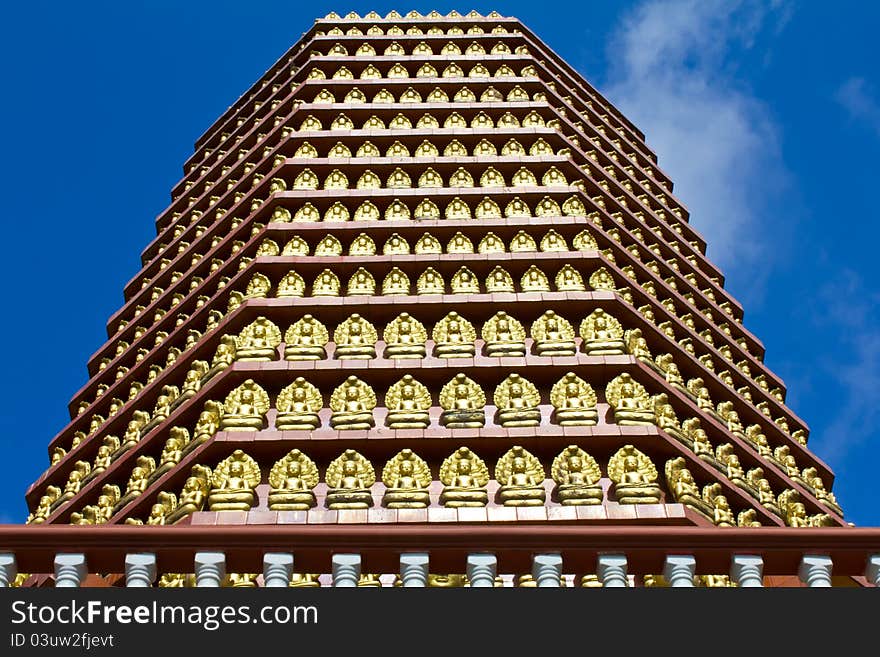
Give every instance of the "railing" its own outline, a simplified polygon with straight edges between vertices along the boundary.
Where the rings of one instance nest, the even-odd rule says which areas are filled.
[[[538,587],[560,586],[560,573],[596,574],[605,587],[628,586],[629,575],[662,574],[671,586],[693,586],[694,575],[727,573],[739,586],[762,586],[764,576],[795,576],[810,587],[831,586],[832,576],[865,577],[873,586],[880,586],[880,528],[803,528],[602,527],[567,524],[552,526],[521,523],[490,527],[462,524],[435,525],[398,523],[377,528],[363,525],[249,526],[38,526],[0,525],[0,586],[9,586],[18,572],[55,574],[55,587],[77,587],[89,572],[125,574],[127,587],[151,587],[159,572],[194,573],[197,587],[220,586],[227,572],[263,573],[264,587],[288,586],[296,563],[297,572],[332,572],[334,587],[356,586],[361,572],[399,572],[404,587],[425,587],[429,573],[467,572],[471,587],[493,587],[497,572],[531,572]]]

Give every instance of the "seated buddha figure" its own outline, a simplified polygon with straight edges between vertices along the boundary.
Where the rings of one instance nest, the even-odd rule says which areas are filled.
[[[624,341],[626,344],[626,352],[646,364],[653,366],[653,358],[646,340],[640,328],[636,328],[625,331],[624,336]]]
[[[278,359],[277,347],[281,342],[281,333],[276,325],[264,317],[260,317],[242,330],[237,337],[236,361],[269,361]]]
[[[545,292],[550,291],[549,281],[546,275],[536,265],[531,265],[522,276],[520,283],[521,292]]]
[[[376,480],[374,469],[368,460],[354,450],[349,449],[328,465],[325,478],[328,488],[326,499],[327,506],[331,509],[362,509],[372,506],[373,500],[370,489]]]
[[[150,414],[139,410],[133,412],[130,420],[126,428],[119,451],[121,453],[135,446],[140,440],[144,432],[144,427],[150,422]]]
[[[224,413],[224,405],[218,401],[209,400],[205,402],[204,408],[199,417],[193,432],[193,439],[184,446],[184,454],[213,437],[219,429],[222,416]]]
[[[616,287],[614,279],[605,267],[600,267],[589,277],[589,283],[592,289],[597,290],[603,290],[614,291]]]
[[[725,527],[736,527],[736,520],[725,495],[716,495],[713,500],[713,519],[716,526]]]
[[[503,455],[496,465],[495,478],[500,486],[498,490],[498,497],[504,506],[540,506],[544,504],[546,497],[544,486],[545,473],[543,467],[537,458],[520,446],[514,446]]]
[[[371,359],[376,357],[376,351],[375,346],[378,336],[376,329],[372,324],[358,314],[353,314],[337,326],[334,332],[334,341],[336,345],[335,358],[340,360],[353,359]]]
[[[127,485],[125,493],[120,501],[120,507],[139,496],[146,490],[150,476],[156,468],[155,461],[152,457],[142,455],[137,458],[135,467],[133,468],[129,479]]]
[[[275,428],[282,431],[291,430],[313,430],[320,426],[319,412],[323,407],[323,399],[320,392],[317,388],[302,377],[297,377],[294,382],[287,386],[280,392],[276,401],[277,414],[275,420]]]
[[[515,292],[515,288],[513,280],[510,274],[500,266],[496,266],[489,274],[486,280],[486,291],[489,293],[511,293]]]
[[[390,508],[425,508],[430,505],[430,498],[428,488],[432,480],[430,469],[424,460],[413,453],[411,449],[404,449],[389,460],[383,469],[382,480],[386,488],[382,501],[383,506]]]
[[[90,463],[83,461],[77,461],[70,473],[66,482],[61,496],[58,501],[59,505],[74,497],[79,491],[83,482],[87,477],[90,471]]]
[[[445,283],[442,277],[437,270],[432,267],[428,267],[418,278],[416,284],[416,289],[417,295],[427,295],[444,294],[445,290]]]
[[[184,449],[190,441],[190,436],[189,432],[186,428],[178,427],[172,427],[169,431],[169,436],[164,446],[159,459],[159,463],[151,476],[151,480],[154,480],[177,465],[182,458],[184,453]]]
[[[90,479],[105,471],[111,463],[114,450],[112,446],[107,444],[102,444],[98,449],[88,478]]]
[[[807,486],[811,488],[819,501],[839,515],[843,515],[842,509],[838,503],[834,494],[826,488],[824,483],[816,468],[811,466],[802,471],[801,479]]]
[[[177,506],[177,497],[174,493],[164,492],[160,492],[157,497],[157,502],[152,505],[150,513],[145,524],[149,526],[163,526],[169,523],[167,521],[169,515],[173,513]]]
[[[182,386],[180,395],[175,403],[176,405],[186,400],[190,399],[200,390],[202,382],[207,374],[209,369],[208,361],[200,360],[195,360],[192,364],[186,375]]]
[[[713,509],[704,500],[690,470],[686,467],[687,463],[683,457],[677,457],[666,462],[665,471],[667,486],[675,501],[682,504],[698,513],[708,520],[713,521]]]
[[[558,315],[552,310],[548,310],[533,322],[530,328],[530,334],[534,341],[534,349],[536,354],[543,357],[562,356],[576,356],[575,333],[573,327],[566,319]]]
[[[323,296],[340,296],[341,285],[339,279],[331,270],[325,269],[317,276],[312,286],[312,296],[316,297]]]
[[[631,445],[625,445],[612,456],[608,463],[608,475],[614,484],[617,501],[622,504],[636,504],[659,503],[661,498],[661,490],[657,482],[658,474],[653,462],[644,454]]]
[[[502,239],[494,233],[490,231],[482,238],[478,246],[478,253],[501,253],[506,251],[506,246]]]
[[[425,386],[414,379],[411,375],[407,374],[388,389],[385,398],[385,405],[387,409],[386,425],[393,429],[418,429],[427,428],[430,422],[429,415],[429,410],[431,406],[431,396],[429,391]]]
[[[326,346],[329,339],[329,334],[326,327],[310,314],[307,314],[289,327],[285,333],[284,338],[285,345],[284,354],[285,360],[295,361],[302,360],[322,360],[327,357]]]
[[[439,476],[444,487],[440,497],[440,503],[447,507],[455,508],[460,507],[481,507],[486,505],[488,501],[486,486],[490,478],[488,468],[483,460],[466,447],[461,447],[444,460],[441,466]]]
[[[409,245],[405,239],[395,232],[387,239],[383,246],[383,255],[397,255],[408,254],[410,253],[410,249]]]
[[[647,392],[641,384],[631,378],[628,373],[623,373],[610,381],[606,387],[605,396],[607,401],[614,411],[615,422],[620,425],[654,425],[653,405]]]
[[[44,493],[40,498],[39,502],[36,509],[29,517],[28,524],[40,524],[44,522],[51,513],[53,507],[60,497],[62,492],[60,488],[51,485],[46,488]]]
[[[373,410],[377,402],[376,396],[372,388],[364,382],[354,376],[349,376],[344,382],[333,391],[330,401],[331,414],[331,427],[342,430],[350,430],[369,429],[374,426]]]
[[[585,381],[572,372],[568,372],[560,380],[556,382],[551,390],[550,399],[554,409],[554,418],[556,423],[562,426],[591,426],[597,424],[598,419],[597,402],[597,397],[591,386]]]
[[[490,357],[499,357],[503,356],[522,357],[526,354],[525,339],[526,335],[525,330],[520,322],[503,311],[500,311],[484,323],[481,332],[481,336],[485,342],[486,348],[486,355]]]
[[[206,503],[211,486],[212,474],[211,469],[206,466],[197,465],[192,468],[191,474],[186,480],[175,509],[166,516],[166,524],[173,524],[193,513],[203,510]]]
[[[229,393],[224,402],[224,410],[219,429],[226,431],[256,431],[263,428],[266,414],[270,407],[269,397],[265,390],[252,380],[248,379]]]
[[[556,497],[561,504],[566,506],[579,505],[592,505],[601,504],[603,499],[603,491],[600,484],[601,470],[595,459],[576,445],[569,445],[555,458],[551,467],[551,477],[557,485],[556,490]]]
[[[349,255],[354,256],[366,256],[375,255],[376,251],[376,247],[374,242],[370,236],[365,233],[360,233],[352,242],[349,248]]]
[[[498,423],[504,427],[519,427],[538,426],[541,420],[540,403],[540,394],[535,385],[513,372],[495,388],[493,400],[498,410]]]
[[[474,253],[474,248],[470,239],[460,232],[456,232],[447,244],[446,249],[447,253],[467,253],[469,254]]]
[[[583,341],[584,352],[589,355],[616,355],[625,353],[624,332],[618,320],[600,308],[595,310],[581,322],[579,331]]]
[[[231,455],[219,463],[213,472],[211,482],[211,489],[208,496],[208,503],[210,511],[222,511],[233,510],[246,511],[253,507],[256,501],[255,487],[260,483],[261,475],[260,469],[255,460],[241,450],[235,450]]]
[[[567,291],[580,292],[586,290],[582,275],[573,267],[569,264],[566,264],[558,271],[554,279],[557,290],[561,292]]]
[[[473,357],[475,353],[476,332],[472,324],[453,310],[435,324],[432,330],[432,338],[435,344],[434,356],[441,358]]]
[[[475,274],[468,268],[463,266],[454,274],[451,280],[451,289],[453,294],[478,294],[480,290],[479,282]]]
[[[361,267],[350,277],[346,291],[346,296],[367,295],[375,295],[375,279],[365,268]]]
[[[386,344],[384,356],[391,359],[406,358],[424,358],[426,354],[425,343],[427,339],[427,333],[423,324],[405,312],[387,324],[383,332],[383,339]]]
[[[236,360],[237,338],[228,334],[222,336],[213,356],[207,378],[211,378],[231,365]]]
[[[143,433],[147,432],[167,419],[175,402],[179,396],[179,390],[176,386],[164,385],[158,397],[150,420],[143,428]]]
[[[440,421],[443,426],[453,429],[458,428],[478,428],[485,425],[485,395],[481,387],[463,373],[459,373],[441,389],[439,398],[440,404],[443,409]]]
[[[408,295],[410,292],[410,281],[408,277],[402,270],[397,267],[393,267],[383,281],[382,288],[382,295],[389,296],[395,296]]]
[[[654,423],[661,429],[681,442],[686,442],[682,429],[673,406],[669,403],[669,399],[667,393],[660,393],[652,397],[652,401],[654,410]]]
[[[308,510],[316,505],[316,499],[313,490],[319,480],[319,475],[317,467],[313,461],[298,449],[294,449],[274,464],[269,475],[270,492],[268,498],[268,505],[270,510]]]

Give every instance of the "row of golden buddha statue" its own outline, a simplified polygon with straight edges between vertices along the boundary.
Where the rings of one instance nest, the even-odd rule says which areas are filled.
[[[530,101],[530,96],[521,86],[516,85],[506,95],[491,85],[480,91],[479,96],[467,86],[458,86],[448,91],[440,87],[436,87],[425,96],[411,86],[396,94],[384,87],[375,92],[365,85],[371,95],[370,99],[359,87],[352,87],[346,94],[342,101],[346,106],[370,103],[377,104],[410,103],[440,103],[511,102]],[[406,68],[396,63],[384,77],[373,65],[364,70],[368,77],[409,78]],[[323,88],[315,94],[311,101],[312,105],[336,104],[338,100],[329,89]],[[416,78],[437,78],[441,77],[436,68],[426,62],[416,73]],[[464,71],[454,63],[444,69],[442,77],[464,77]],[[489,77],[489,71],[481,63],[468,72],[469,77]],[[494,77],[512,77],[517,74],[505,64],[496,69]],[[529,67],[529,71],[534,72],[534,67]]]
[[[334,202],[324,214],[308,201],[303,201],[293,213],[284,206],[275,207],[269,221],[279,223],[367,221],[402,221],[446,218],[450,220],[484,219],[577,216],[586,216],[586,210],[581,199],[572,195],[561,204],[547,195],[533,206],[517,196],[507,203],[503,211],[496,201],[489,197],[469,202],[459,197],[451,199],[442,212],[435,202],[429,198],[423,199],[412,208],[405,202],[399,199],[392,200],[383,212],[370,200],[363,201],[351,212],[343,202]]]
[[[510,156],[542,156],[565,155],[567,151],[556,152],[550,144],[540,136],[529,144],[528,135],[518,138],[507,138],[499,148],[491,139],[483,138],[470,147],[453,138],[438,146],[434,141],[424,139],[415,147],[408,146],[397,140],[385,149],[384,155],[378,146],[368,140],[358,139],[350,146],[342,141],[338,141],[321,155],[315,146],[309,141],[302,141],[294,153],[293,158],[307,158],[312,159],[322,157],[329,159],[368,158],[406,158],[473,157]]]
[[[406,238],[394,231],[384,242],[381,251],[382,255],[481,253],[565,252],[570,250],[567,239],[551,227],[541,236],[534,237],[528,231],[520,230],[507,241],[492,231],[484,232],[475,247],[471,237],[458,231],[443,244],[440,240],[429,232],[424,232],[412,247]],[[352,256],[371,256],[379,253],[376,243],[367,233],[362,232],[351,239],[349,246],[345,250],[340,239],[331,233],[324,234],[312,249],[303,235],[294,235],[282,246],[272,238],[265,238],[256,251],[255,257],[276,256],[299,256],[334,257],[346,254]],[[599,250],[596,241],[588,230],[581,230],[571,240],[575,251]]]
[[[398,112],[387,122],[375,113],[357,124],[345,113],[338,114],[324,128],[324,123],[314,114],[307,115],[296,129],[301,133],[308,132],[366,130],[378,131],[385,130],[437,129],[441,128],[454,129],[476,128],[480,129],[501,128],[505,129],[522,127],[527,128],[545,127],[557,129],[561,126],[558,119],[545,120],[538,111],[532,110],[520,118],[508,110],[496,120],[484,112],[477,112],[470,121],[460,112],[454,111],[446,116],[441,123],[432,113],[423,113],[415,121],[402,112]],[[380,108],[373,108],[381,113]],[[471,112],[461,109],[466,114]]]
[[[479,332],[470,321],[455,311],[450,312],[435,323],[430,333],[421,321],[406,312],[400,314],[386,324],[381,335],[385,343],[384,358],[426,358],[429,334],[434,343],[433,356],[441,358],[459,358],[474,357],[477,353],[476,342],[478,337],[484,341],[485,355],[491,357],[508,356],[521,357],[527,354],[527,337],[533,339],[533,352],[539,356],[573,356],[580,352],[591,356],[628,354],[628,339],[641,357],[645,349],[640,340],[634,341],[615,317],[598,307],[580,322],[577,333],[569,320],[548,309],[532,322],[528,331],[520,321],[503,311],[498,311],[484,322]],[[283,335],[279,327],[266,317],[259,317],[242,329],[235,339],[233,359],[240,361],[269,361],[278,359],[283,336],[285,360],[322,360],[328,358],[327,348],[331,335],[326,326],[312,315],[307,314],[291,324]],[[376,359],[380,333],[370,321],[358,314],[353,314],[337,325],[332,334],[337,359]],[[576,343],[578,336],[582,341],[579,349]]]
[[[469,34],[485,34],[483,26],[478,23],[469,25],[466,33],[463,26],[467,24],[467,19],[502,19],[501,15],[496,10],[484,15],[473,10],[463,15],[455,9],[444,15],[435,10],[425,14],[412,10],[403,15],[393,9],[383,17],[373,10],[362,16],[353,11],[349,12],[343,17],[332,11],[322,18],[326,21],[341,20],[354,21],[367,20],[386,21],[405,20],[422,22],[426,20],[455,19],[455,23],[446,30],[440,25],[432,25],[427,28],[429,34],[452,34],[456,35]],[[423,33],[410,31],[419,28],[415,25],[410,26],[405,33],[398,25],[392,25],[386,32],[378,25],[374,25],[367,31],[367,35],[376,35],[389,34],[398,35]],[[500,24],[491,29],[492,34],[507,34],[510,30],[505,26]],[[342,35],[341,27],[335,26],[326,32],[320,34]],[[356,24],[349,29],[349,34],[362,34]],[[515,28],[510,33],[519,33]]]
[[[491,166],[473,173],[461,166],[446,178],[430,166],[418,173],[418,178],[415,185],[410,174],[402,168],[397,167],[384,179],[369,169],[363,172],[351,188],[358,189],[375,189],[386,188],[393,189],[461,187],[473,187],[477,184],[481,188],[526,187],[560,187],[567,188],[569,184],[564,174],[554,166],[549,167],[540,177],[540,181],[532,170],[522,167],[512,174],[508,180],[500,171]],[[290,188],[294,190],[337,189],[350,189],[350,182],[347,175],[339,169],[332,170],[322,181],[311,169],[305,168],[295,178]],[[288,187],[282,178],[272,180],[279,187]]]

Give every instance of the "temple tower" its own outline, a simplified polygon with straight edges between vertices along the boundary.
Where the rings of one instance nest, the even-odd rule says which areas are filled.
[[[89,380],[70,402],[71,420],[49,444],[49,467],[27,492],[32,524],[202,526],[217,530],[294,525],[305,539],[328,527],[359,526],[362,534],[401,536],[401,550],[305,552],[291,563],[276,554],[264,574],[193,568],[203,579],[243,585],[273,583],[336,584],[529,585],[662,584],[694,578],[702,584],[726,584],[727,569],[707,573],[670,559],[648,572],[633,572],[612,557],[562,562],[554,551],[536,554],[525,537],[584,527],[752,528],[846,526],[831,489],[834,474],[807,446],[808,428],[785,404],[785,384],[763,364],[764,347],[744,326],[742,306],[724,289],[722,273],[705,257],[705,245],[640,131],[519,21],[498,14],[392,14],[322,18],[199,139],[142,259],[143,267],[125,288],[125,303],[108,322],[108,340],[88,362]],[[486,553],[460,555],[434,547],[432,535],[461,524],[485,537]],[[186,573],[157,573],[163,586],[193,583]]]

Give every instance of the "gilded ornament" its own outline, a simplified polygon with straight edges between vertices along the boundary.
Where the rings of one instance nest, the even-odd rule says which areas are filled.
[[[410,290],[410,283],[409,279],[405,273],[397,267],[393,267],[383,280],[382,289],[382,295],[387,296],[404,296],[409,294]]]
[[[441,389],[439,400],[442,410],[440,423],[447,428],[479,428],[485,425],[485,395],[480,386],[464,374],[459,373]]]
[[[277,348],[281,342],[282,336],[279,328],[272,322],[264,317],[260,317],[244,328],[236,338],[237,343],[235,360],[248,362],[257,361],[267,361],[276,360],[278,356]]]
[[[277,414],[275,420],[275,428],[279,430],[313,430],[320,426],[319,412],[323,407],[323,399],[319,390],[302,377],[297,377],[294,382],[282,389],[276,401]]]
[[[554,408],[555,419],[558,424],[564,426],[591,426],[597,424],[598,419],[597,402],[597,397],[591,386],[585,381],[572,372],[568,372],[551,388],[550,400]]]
[[[608,464],[608,475],[614,484],[617,501],[622,504],[636,504],[659,503],[661,498],[661,490],[657,483],[658,473],[651,459],[631,445],[625,445],[610,458]]]
[[[574,291],[579,292],[587,290],[580,273],[569,264],[565,264],[558,272],[554,280],[557,290],[561,292],[566,291]]]
[[[486,486],[490,478],[488,469],[484,461],[466,447],[461,447],[444,460],[440,468],[439,477],[444,486],[440,499],[440,503],[447,507],[453,508],[462,507],[484,507],[488,502],[488,494],[486,490]]]
[[[310,314],[304,316],[288,328],[284,336],[285,347],[284,356],[286,360],[321,360],[327,357],[325,348],[329,338],[328,332],[325,326]]]
[[[520,287],[523,292],[546,292],[550,291],[549,282],[546,275],[536,265],[531,265],[523,275],[520,281]]]
[[[513,280],[509,273],[500,266],[496,266],[489,274],[486,281],[486,291],[489,293],[511,293],[515,292],[515,288]]]
[[[273,465],[269,475],[270,489],[268,499],[269,510],[283,511],[288,510],[308,510],[316,505],[316,499],[313,491],[319,480],[318,468],[312,460],[298,449],[293,449]]]
[[[265,416],[270,407],[269,397],[265,390],[249,378],[239,386],[229,393],[224,402],[224,411],[220,424],[220,429],[227,431],[255,431],[263,429]]]
[[[496,387],[493,398],[494,403],[498,411],[498,420],[500,425],[504,427],[519,427],[536,426],[540,424],[541,415],[539,407],[540,401],[540,394],[535,385],[523,378],[518,374],[512,373]]]
[[[349,248],[349,255],[354,256],[371,256],[376,254],[376,246],[372,238],[364,233],[360,233],[352,242]]]
[[[616,355],[625,353],[624,331],[619,321],[599,308],[595,310],[581,322],[579,331],[583,342],[584,351],[589,355]]]
[[[346,296],[369,295],[374,295],[376,290],[376,285],[373,277],[364,267],[359,267],[349,280],[346,291]]]
[[[473,357],[475,353],[476,332],[472,324],[456,312],[452,311],[436,323],[432,331],[432,338],[435,344],[434,355],[439,358]]]
[[[211,479],[211,489],[208,496],[208,503],[210,511],[246,511],[253,507],[256,501],[255,487],[260,483],[261,475],[260,468],[254,459],[241,450],[235,450],[231,455],[219,463],[213,471]]]
[[[524,328],[520,322],[503,311],[499,311],[484,323],[481,332],[481,336],[486,346],[486,355],[490,357],[499,357],[504,356],[521,357],[525,355],[526,351],[525,343],[526,333]]]
[[[370,489],[376,480],[375,472],[370,462],[355,450],[349,449],[328,465],[325,477],[328,488],[326,500],[329,509],[364,509],[373,505],[373,500]]]
[[[611,406],[614,412],[615,422],[621,425],[654,425],[654,414],[652,401],[645,388],[627,373],[623,373],[611,380],[606,387],[605,394],[606,400]]]
[[[425,342],[427,338],[427,331],[421,323],[407,313],[402,313],[386,325],[383,334],[383,339],[386,344],[384,354],[385,358],[424,358],[426,354]]]
[[[533,322],[530,329],[530,334],[534,341],[536,355],[547,357],[558,356],[572,356],[576,354],[576,350],[574,329],[568,321],[549,309]]]
[[[428,488],[432,480],[430,469],[425,461],[419,457],[409,449],[403,449],[386,463],[382,473],[382,480],[386,487],[382,502],[383,506],[390,508],[426,508],[430,503]]]
[[[542,465],[536,457],[520,446],[514,446],[499,459],[495,469],[495,479],[500,485],[497,496],[504,506],[542,506],[546,498],[546,492],[544,486],[545,473]]]
[[[376,351],[375,346],[379,336],[374,326],[358,314],[353,314],[335,328],[333,338],[336,346],[335,358],[340,360],[353,359],[371,359],[376,357]]]
[[[453,276],[451,282],[452,294],[478,294],[480,291],[479,281],[473,272],[466,267],[461,267]]]
[[[373,411],[377,402],[376,396],[372,388],[367,384],[354,376],[349,376],[345,381],[333,391],[330,401],[331,414],[331,426],[336,429],[346,430],[371,429],[374,425]]]
[[[601,475],[601,470],[596,460],[577,445],[568,445],[554,460],[551,467],[551,477],[557,485],[556,490],[556,497],[561,504],[568,506],[591,505],[601,504],[603,500],[603,490],[600,483]]]

